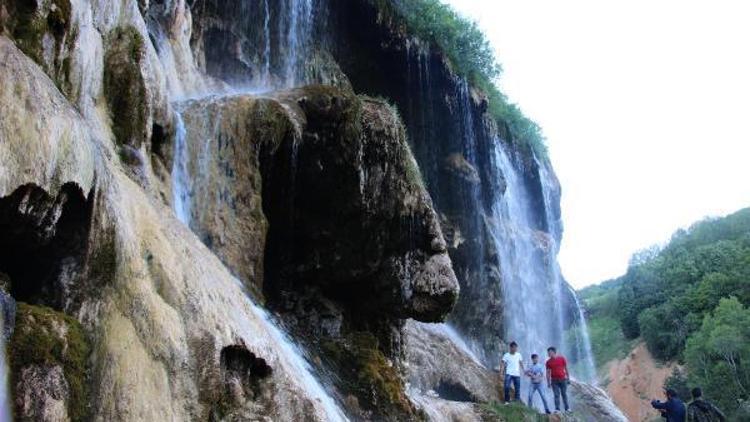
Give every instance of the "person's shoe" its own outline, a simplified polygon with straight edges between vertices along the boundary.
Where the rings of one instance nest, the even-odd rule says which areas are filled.
[[[545,410],[545,414],[549,415],[550,414],[552,413],[548,410]]]
[[[506,406],[510,404],[510,403],[506,401],[505,403],[504,401],[504,405],[506,405]]]

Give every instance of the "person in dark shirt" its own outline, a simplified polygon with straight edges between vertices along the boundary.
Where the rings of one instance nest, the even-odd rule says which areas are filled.
[[[665,394],[667,399],[664,403],[658,400],[653,400],[651,403],[652,407],[660,411],[667,422],[686,422],[686,408],[684,403],[679,398],[673,389],[666,389]]]
[[[691,393],[693,399],[688,406],[687,417],[688,422],[725,422],[727,419],[725,415],[715,406],[711,403],[703,399],[702,394],[702,390],[699,388],[694,388]]]

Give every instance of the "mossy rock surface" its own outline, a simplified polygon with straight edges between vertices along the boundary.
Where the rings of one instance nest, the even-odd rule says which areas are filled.
[[[339,341],[332,340],[323,342],[322,347],[327,356],[336,366],[341,367],[346,390],[357,398],[357,403],[373,407],[364,409],[377,415],[376,420],[423,420],[422,416],[413,406],[406,395],[404,383],[395,366],[379,349],[376,337],[368,332],[354,332],[349,334],[345,340]]]
[[[59,366],[63,368],[64,376],[69,388],[67,407],[69,417],[74,421],[84,420],[86,416],[86,408],[88,388],[86,382],[88,357],[90,348],[82,327],[77,320],[65,314],[44,306],[30,305],[19,301],[17,309],[15,330],[8,345],[8,357],[12,376],[13,394],[19,377],[23,369],[34,366],[49,368]]]
[[[69,94],[71,90],[70,76],[71,60],[70,54],[74,47],[78,31],[73,24],[71,0],[11,0],[6,3],[7,17],[0,25],[15,42],[20,49],[42,67],[65,95]],[[54,45],[48,46],[45,42],[45,38],[54,40]]]
[[[134,26],[117,27],[108,35],[109,47],[105,56],[104,81],[105,93],[111,116],[113,133],[118,144],[125,145],[130,145],[137,149],[144,142],[148,135],[147,129],[149,112],[146,83],[141,67],[145,57],[145,42],[142,35]]]

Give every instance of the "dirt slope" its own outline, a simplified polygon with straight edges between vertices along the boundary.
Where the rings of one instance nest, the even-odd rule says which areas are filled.
[[[659,414],[650,405],[650,401],[655,398],[662,399],[663,395],[662,390],[664,382],[671,374],[675,364],[663,365],[656,362],[646,347],[645,343],[639,343],[625,359],[612,361],[608,365],[609,383],[606,390],[615,403],[626,415],[633,422],[643,422],[658,418]]]

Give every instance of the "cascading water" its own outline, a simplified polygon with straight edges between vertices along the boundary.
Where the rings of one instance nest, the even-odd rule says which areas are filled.
[[[313,9],[312,0],[283,0],[281,6],[287,19],[280,19],[279,21],[283,28],[280,32],[284,35],[285,43],[282,47],[284,51],[284,63],[281,77],[284,87],[291,87],[297,85],[305,80],[304,70],[311,34],[313,23]]]
[[[490,220],[487,226],[491,235],[492,245],[480,245],[477,261],[488,259],[498,262],[477,262],[477,268],[498,267],[501,276],[504,312],[505,341],[517,341],[526,360],[530,362],[530,354],[537,353],[544,361],[547,347],[554,346],[571,359],[575,372],[572,376],[585,381],[592,381],[595,377],[588,339],[585,335],[573,336],[566,335],[567,322],[585,323],[577,300],[575,306],[579,315],[575,321],[566,321],[566,293],[575,298],[575,293],[567,291],[568,287],[562,276],[556,259],[558,250],[557,239],[561,236],[562,228],[559,219],[553,218],[554,194],[550,176],[542,163],[537,163],[544,202],[544,214],[546,221],[540,223],[538,207],[521,171],[521,160],[515,161],[499,138],[494,138],[491,143],[489,154],[490,178],[505,181],[503,192],[483,192],[494,183],[474,187],[472,208],[481,208],[484,196],[494,198],[491,207]],[[477,137],[468,86],[464,83],[458,93],[465,154],[467,160],[476,168],[481,168]],[[494,257],[486,259],[484,250],[494,252]],[[477,226],[482,227],[482,217],[477,214]],[[492,357],[483,356],[485,362],[492,363]],[[482,277],[488,281],[483,269]]]
[[[4,333],[5,321],[0,321],[0,400],[0,422],[8,422],[12,420],[10,408],[11,410],[10,399],[8,390],[9,374],[9,369],[6,354],[6,342]]]
[[[563,351],[569,355],[574,356],[577,364],[577,377],[581,380],[596,385],[597,379],[594,359],[585,316],[575,291],[565,282],[556,257],[560,249],[556,239],[561,238],[563,230],[560,220],[553,217],[551,212],[554,208],[554,187],[550,184],[551,176],[546,165],[537,159],[536,164],[539,169],[543,198],[544,198],[547,229],[551,234],[553,245],[549,249],[550,272],[560,298],[563,293],[562,289],[566,289],[567,295],[572,298],[576,314],[573,321],[567,321],[561,307],[559,317],[561,326],[570,325],[567,331],[573,335],[563,339]]]
[[[312,0],[284,0],[279,4],[278,29],[278,45],[273,44],[271,1],[263,0],[263,39],[260,63],[256,64],[255,77],[251,85],[235,92],[251,93],[276,88],[287,88],[295,86],[305,81],[303,69],[313,25]],[[202,191],[211,172],[212,136],[201,138],[190,136],[181,111],[182,104],[175,104],[174,162],[171,170],[173,206],[177,218],[185,225],[195,230],[200,230],[198,218],[193,216],[193,199],[206,196]],[[292,366],[299,382],[311,397],[323,407],[327,421],[347,421],[346,416],[315,376],[303,353],[278,326],[266,311],[251,301],[254,313],[263,321],[280,352]],[[274,57],[281,57],[281,66],[274,68]],[[218,132],[218,126],[207,130],[215,136]],[[212,117],[216,126],[221,119],[219,115]],[[168,85],[179,85],[178,81],[168,81]],[[211,92],[205,97],[217,96],[218,92]],[[170,74],[167,78],[179,76]]]
[[[264,48],[263,53],[263,65],[262,78],[266,85],[269,84],[271,76],[271,48],[270,11],[269,0],[264,0],[263,5],[264,14],[263,31]]]
[[[253,310],[256,314],[266,325],[268,331],[275,342],[280,348],[279,352],[285,356],[294,368],[294,372],[305,389],[316,400],[321,404],[329,421],[333,422],[344,421],[348,421],[348,419],[332,397],[328,394],[319,381],[313,376],[311,367],[306,360],[302,358],[303,353],[278,326],[266,311],[253,303]]]
[[[190,225],[191,189],[192,183],[188,168],[190,154],[187,146],[185,125],[180,111],[175,111],[175,134],[174,147],[175,155],[171,172],[173,204],[174,210],[179,220],[188,227]]]
[[[598,382],[595,363],[587,324],[583,309],[575,292],[570,291],[575,301],[575,305],[577,312],[577,318],[573,326],[569,331],[574,333],[574,344],[576,348],[576,353],[582,366],[581,371],[582,374],[581,379],[597,387]]]
[[[493,235],[503,281],[503,292],[505,300],[506,339],[518,342],[527,359],[532,352],[544,357],[546,348],[551,345],[560,344],[562,333],[561,307],[558,280],[551,270],[552,265],[544,265],[552,257],[540,255],[539,234],[533,230],[529,193],[521,178],[500,142],[496,142],[493,159],[497,177],[505,178],[506,188],[501,200],[493,205]]]
[[[8,387],[9,377],[10,372],[7,359],[6,348],[6,340],[9,339],[13,327],[15,312],[15,301],[6,293],[0,291],[0,422],[8,422],[12,421],[11,403]]]

